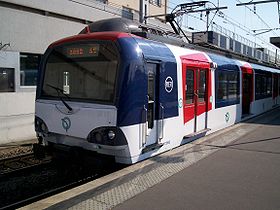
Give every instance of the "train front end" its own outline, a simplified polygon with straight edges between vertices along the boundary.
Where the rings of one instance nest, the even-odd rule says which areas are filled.
[[[128,40],[133,39],[128,34],[109,32],[90,34],[82,34],[59,41],[51,45],[45,53],[41,66],[37,90],[35,108],[35,129],[40,143],[49,148],[59,148],[65,151],[77,148],[117,157],[129,157],[129,150],[126,138],[123,132],[118,126],[117,108],[122,90],[120,84],[122,84],[126,68],[131,59],[138,59],[138,55],[133,57],[133,53],[124,53],[119,40],[121,39]]]

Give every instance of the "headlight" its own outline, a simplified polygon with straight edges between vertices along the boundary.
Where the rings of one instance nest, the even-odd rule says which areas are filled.
[[[110,130],[109,130],[107,135],[110,140],[113,140],[114,139],[116,135],[114,131]]]
[[[127,145],[127,142],[125,137],[123,133],[120,128],[111,126],[109,127],[100,127],[93,130],[88,134],[87,139],[88,142],[103,145],[118,146]]]

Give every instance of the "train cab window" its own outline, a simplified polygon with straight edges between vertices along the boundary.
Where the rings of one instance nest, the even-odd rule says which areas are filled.
[[[118,67],[118,51],[113,43],[108,41],[90,41],[92,42],[76,43],[70,43],[72,44],[58,46],[52,50],[42,70],[44,78],[40,97],[57,100],[62,97],[66,100],[79,101],[87,101],[102,104],[113,104],[115,95],[117,73]],[[57,90],[58,88],[62,90],[64,94],[60,94]]]
[[[194,103],[194,70],[188,69],[187,68],[186,75],[186,86],[185,90],[186,88],[185,97],[185,102],[186,104],[190,104]]]
[[[12,68],[0,68],[0,92],[14,92],[15,90],[14,73],[14,69]]]
[[[204,70],[200,70],[199,83],[198,101],[199,102],[204,102],[205,100],[206,83],[206,71]]]

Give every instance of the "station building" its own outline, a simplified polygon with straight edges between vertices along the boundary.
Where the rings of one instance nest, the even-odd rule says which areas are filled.
[[[162,0],[130,0],[125,2],[120,0],[14,0],[0,0],[0,104],[0,144],[25,140],[35,138],[34,125],[34,112],[37,72],[42,55],[50,43],[65,37],[77,34],[89,23],[103,19],[118,17],[123,17],[129,19],[136,20],[140,20],[139,11],[145,11],[146,15],[166,14],[166,1]],[[167,27],[161,20],[151,19],[150,23],[158,26]]]

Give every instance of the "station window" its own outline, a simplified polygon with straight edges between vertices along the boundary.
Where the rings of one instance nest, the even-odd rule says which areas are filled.
[[[41,55],[39,54],[21,53],[20,54],[20,85],[23,86],[36,86],[37,82],[37,75],[41,58]]]
[[[240,92],[239,87],[239,72],[237,71],[222,70],[218,70],[217,72],[216,70],[216,106],[217,108],[231,105],[240,103],[239,102],[239,96]]]
[[[12,68],[0,68],[0,92],[14,92],[15,90],[15,89],[14,69]]]
[[[255,82],[256,86],[255,91],[255,96],[256,100],[263,99],[263,98],[272,97],[272,77],[271,73],[264,73],[266,72],[256,73],[259,71],[256,71],[255,78]]]
[[[122,9],[122,17],[133,20],[133,14],[131,9],[123,6]]]
[[[161,3],[162,5],[161,0],[149,0],[150,3],[155,5],[161,7]]]

